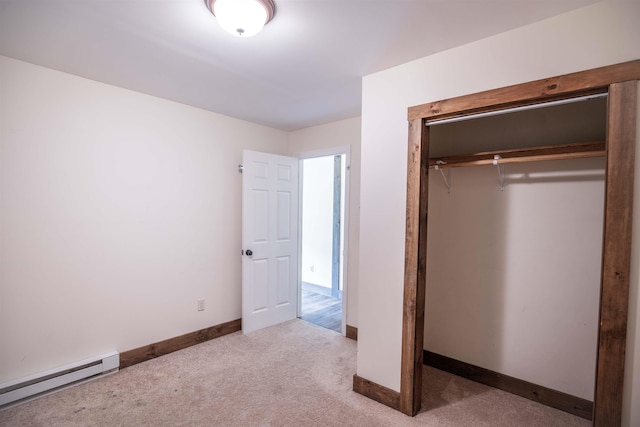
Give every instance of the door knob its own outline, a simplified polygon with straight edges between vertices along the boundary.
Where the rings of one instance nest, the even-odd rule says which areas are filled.
[[[249,249],[245,251],[245,254],[248,256],[252,256],[253,254],[252,250]]]

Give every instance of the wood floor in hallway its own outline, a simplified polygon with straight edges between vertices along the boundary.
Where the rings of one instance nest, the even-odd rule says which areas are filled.
[[[325,328],[341,333],[342,329],[342,300],[308,290],[303,285],[302,292],[302,314],[301,319]]]

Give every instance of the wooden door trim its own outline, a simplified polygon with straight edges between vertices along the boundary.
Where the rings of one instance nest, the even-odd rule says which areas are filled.
[[[421,118],[409,121],[409,144],[407,174],[407,192],[405,252],[404,296],[403,313],[400,400],[400,409],[403,413],[413,416],[419,411],[421,403],[424,326],[424,306],[426,274],[427,218],[426,212],[428,198],[429,146],[429,129]]]
[[[593,421],[595,426],[607,426],[620,425],[622,409],[629,285],[630,278],[634,175],[636,132],[637,81],[612,84],[609,89],[605,199],[602,273],[599,318],[597,362]]]
[[[597,371],[594,401],[594,426],[619,425],[621,418],[622,394],[622,379],[624,375],[624,352],[626,345],[626,323],[628,300],[632,206],[633,164],[635,141],[635,123],[637,103],[632,106],[633,89],[640,78],[640,60],[623,63],[420,105],[408,109],[409,120],[405,260],[401,373],[400,410],[411,417],[420,411],[422,384],[422,359],[424,328],[424,314],[426,279],[426,246],[427,236],[426,217],[428,209],[428,162],[429,122],[452,117],[459,117],[596,93],[609,92],[607,144],[607,177],[605,185],[606,205],[603,246],[603,273],[602,277]],[[620,224],[616,212],[624,212],[624,219]]]

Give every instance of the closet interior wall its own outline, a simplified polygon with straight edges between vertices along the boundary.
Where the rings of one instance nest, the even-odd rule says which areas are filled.
[[[490,165],[447,169],[449,190],[438,170],[429,170],[427,255],[424,342],[425,350],[591,401],[594,390],[602,251],[605,160],[603,156],[583,159],[526,162],[504,165],[504,190],[500,189],[498,167]],[[429,126],[429,152],[431,158],[471,154],[481,152],[603,141],[606,137],[606,97],[591,100]]]

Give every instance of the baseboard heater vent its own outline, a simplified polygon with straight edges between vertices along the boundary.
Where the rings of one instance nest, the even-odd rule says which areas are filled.
[[[118,371],[119,367],[119,352],[112,352],[104,355],[95,357],[57,368],[4,383],[0,384],[0,409],[34,398],[46,393],[52,392],[67,386]]]

